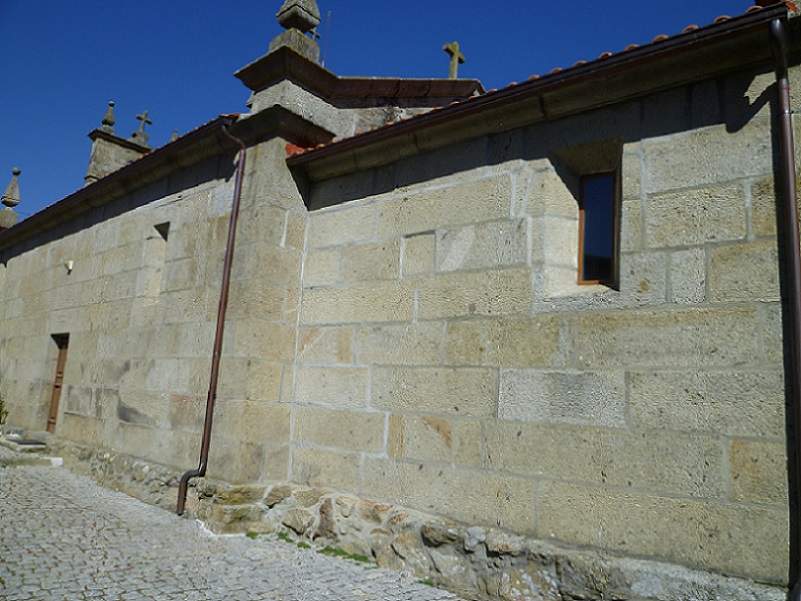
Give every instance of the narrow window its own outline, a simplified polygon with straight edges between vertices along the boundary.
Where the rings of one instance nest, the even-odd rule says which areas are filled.
[[[578,284],[613,284],[615,279],[616,239],[615,229],[616,217],[615,208],[616,174],[614,172],[581,176],[581,184],[579,228],[579,273]]]

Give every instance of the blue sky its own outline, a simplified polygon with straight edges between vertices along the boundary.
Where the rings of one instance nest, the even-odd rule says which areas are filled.
[[[282,31],[274,18],[283,0],[0,0],[0,191],[10,180],[12,167],[19,166],[22,202],[16,209],[25,217],[81,188],[92,144],[85,134],[99,126],[110,99],[116,101],[116,134],[127,138],[140,125],[134,116],[146,109],[155,123],[147,128],[153,148],[168,142],[174,130],[182,134],[222,113],[245,112],[249,92],[231,73],[267,52],[270,40]],[[448,58],[441,46],[458,40],[468,62],[460,67],[459,77],[479,79],[487,90],[596,57],[603,51],[621,52],[630,43],[645,44],[659,34],[674,35],[690,24],[707,25],[720,14],[739,15],[754,3],[750,0],[406,0],[317,0],[324,20],[320,27],[327,68],[341,76],[448,77]]]

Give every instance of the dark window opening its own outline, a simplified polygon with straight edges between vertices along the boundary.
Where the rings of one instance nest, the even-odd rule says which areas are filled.
[[[583,284],[613,284],[615,279],[616,241],[615,227],[616,217],[616,173],[603,173],[581,176],[579,235],[579,274],[578,283]]]

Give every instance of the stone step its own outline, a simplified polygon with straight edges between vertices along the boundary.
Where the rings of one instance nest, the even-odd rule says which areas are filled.
[[[0,466],[10,466],[27,465],[57,467],[63,465],[63,459],[60,457],[52,457],[44,455],[48,449],[47,444],[42,441],[30,438],[26,438],[16,435],[0,435]]]

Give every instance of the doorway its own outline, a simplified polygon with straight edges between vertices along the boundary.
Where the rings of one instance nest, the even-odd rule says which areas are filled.
[[[55,374],[53,384],[47,423],[47,432],[54,433],[55,431],[63,383],[67,354],[69,338],[69,334],[57,334],[51,336],[57,346],[58,352]]]

